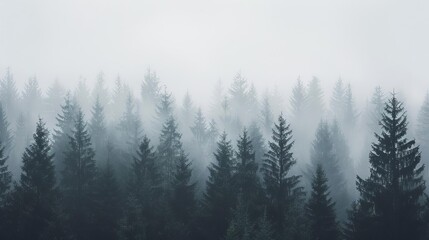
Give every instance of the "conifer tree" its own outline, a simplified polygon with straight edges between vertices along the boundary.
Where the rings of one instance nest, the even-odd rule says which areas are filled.
[[[61,186],[63,198],[63,204],[66,220],[66,224],[69,228],[73,237],[79,239],[93,239],[94,229],[95,190],[96,188],[96,167],[94,157],[95,153],[92,147],[90,135],[89,135],[82,110],[78,109],[74,128],[72,134],[69,138],[69,144],[66,149],[64,163],[64,169],[62,172],[62,179]]]
[[[96,162],[99,164],[101,163],[103,159],[107,159],[106,152],[107,154],[108,149],[106,149],[107,143],[107,136],[105,122],[104,108],[101,104],[99,98],[96,98],[95,104],[92,109],[92,116],[91,120],[89,124],[89,131],[91,135],[93,142],[95,153]]]
[[[265,188],[268,200],[268,204],[267,213],[270,220],[276,225],[274,227],[277,237],[284,237],[287,226],[285,226],[285,219],[287,213],[294,204],[294,202],[300,200],[303,194],[302,187],[299,188],[300,176],[294,175],[290,173],[292,167],[296,162],[293,156],[292,149],[294,142],[292,139],[292,130],[290,130],[290,126],[283,117],[281,114],[278,119],[278,123],[275,124],[273,130],[272,141],[269,141],[269,149],[265,156],[263,164],[263,168]]]
[[[324,109],[323,92],[320,85],[320,81],[317,77],[313,77],[312,81],[310,82],[308,86],[307,99],[309,110],[316,121],[315,122],[317,123],[324,113]]]
[[[255,161],[258,166],[259,170],[258,173],[261,173],[263,162],[264,155],[266,151],[265,140],[256,122],[253,122],[249,127],[249,137],[252,142],[252,145],[254,150],[255,156]]]
[[[257,174],[258,166],[255,160],[255,154],[251,139],[250,138],[246,129],[244,129],[242,134],[237,141],[237,145],[235,170],[234,178],[237,190],[237,193],[241,194],[242,200],[241,204],[243,204],[245,208],[249,208],[249,213],[251,217],[255,218],[257,214],[258,210],[258,202],[262,196],[261,191],[260,182]]]
[[[227,138],[225,131],[221,136],[216,153],[214,153],[216,159],[209,168],[209,177],[207,181],[207,186],[205,194],[204,192],[203,204],[204,226],[205,231],[204,232],[206,239],[211,239],[216,240],[226,235],[228,224],[232,216],[231,210],[235,205],[235,198],[234,189],[231,184],[233,175],[233,150],[230,142]]]
[[[170,199],[170,204],[173,216],[173,227],[172,236],[176,239],[181,240],[186,240],[190,238],[192,230],[192,222],[195,212],[196,203],[195,196],[195,183],[191,183],[191,177],[192,173],[191,164],[183,150],[182,150],[177,161],[175,173],[174,178],[172,184],[172,195]]]
[[[377,86],[375,89],[370,102],[370,106],[368,124],[371,132],[377,132],[380,130],[379,125],[380,127],[379,122],[381,119],[384,107],[385,97],[381,87]]]
[[[159,143],[157,151],[162,168],[162,172],[164,181],[164,187],[169,188],[174,178],[175,171],[176,165],[181,153],[182,149],[181,135],[178,131],[178,126],[175,121],[174,117],[171,116],[165,123],[161,132]]]
[[[329,186],[336,191],[331,195],[336,203],[336,209],[338,214],[340,218],[344,218],[346,213],[345,210],[349,204],[349,196],[347,191],[345,178],[343,174],[342,169],[339,168],[338,157],[335,153],[333,143],[332,135],[327,122],[321,121],[318,128],[313,144],[311,151],[311,166],[309,170],[310,173],[314,172],[315,169],[317,169],[317,165],[321,164],[328,179],[328,186]]]
[[[292,91],[292,96],[290,100],[291,106],[292,106],[292,110],[294,117],[299,119],[302,114],[304,113],[306,105],[307,97],[306,89],[305,88],[300,78],[298,78],[295,86]]]
[[[424,166],[429,166],[429,93],[426,94],[426,95],[423,103],[418,114],[417,122],[416,137],[420,144],[420,148],[422,153],[421,155],[422,163],[426,165]],[[428,179],[429,175],[428,170],[426,170],[424,176],[425,174],[426,179]]]
[[[56,182],[53,161],[53,154],[50,153],[51,147],[49,141],[49,132],[40,118],[37,124],[36,131],[33,135],[33,142],[26,148],[22,157],[23,161],[21,177],[14,193],[13,202],[14,208],[17,212],[13,213],[18,221],[14,227],[15,239],[53,239],[54,225],[57,224],[56,207],[58,203],[58,191],[56,187]]]
[[[226,240],[252,240],[254,233],[254,227],[249,217],[248,211],[248,207],[243,201],[243,196],[239,196],[237,206],[233,213],[233,215],[227,230]]]
[[[3,106],[0,102],[0,142],[4,149],[4,154],[9,155],[10,155],[12,148],[12,135],[10,131],[10,125],[5,112],[3,108]]]
[[[105,162],[105,166],[101,170],[97,177],[95,189],[95,212],[94,239],[98,239],[113,240],[118,239],[119,227],[119,222],[121,214],[121,207],[120,190],[115,175],[115,173],[110,162],[109,156],[106,157],[108,158]]]
[[[106,110],[106,114],[107,118],[115,123],[119,121],[120,115],[121,117],[123,113],[123,109],[126,105],[127,100],[130,95],[130,90],[129,86],[122,82],[121,77],[120,79],[119,75],[115,81],[115,83],[112,96],[112,100],[110,104],[106,106],[105,105]]]
[[[31,77],[25,85],[24,90],[22,94],[22,101],[23,107],[24,105],[27,110],[28,111],[23,111],[25,114],[26,120],[29,125],[37,121],[37,115],[41,112],[42,98],[42,94],[37,80],[36,77]]]
[[[334,210],[335,203],[330,196],[329,189],[327,184],[328,180],[321,164],[318,164],[312,181],[312,189],[310,197],[307,204],[307,213],[310,224],[310,231],[311,239],[326,240],[332,240],[339,239],[339,231],[338,226],[336,221],[335,208]]]
[[[194,137],[197,141],[198,144],[203,144],[206,142],[208,133],[206,120],[201,110],[201,108],[199,108],[196,113],[194,123],[192,127],[191,128],[192,134],[193,132]]]
[[[253,240],[274,240],[273,235],[272,225],[271,224],[267,218],[266,214],[264,214],[260,219],[257,224],[255,231]]]
[[[139,144],[141,140],[142,132],[142,128],[140,119],[136,112],[134,101],[130,93],[127,99],[126,106],[119,123],[120,139],[118,144],[123,155],[123,160],[126,162],[131,162],[133,154],[137,151]]]
[[[156,106],[158,102],[160,93],[161,93],[161,88],[159,79],[155,71],[151,71],[150,69],[147,69],[147,73],[145,74],[144,81],[142,84],[141,90],[142,100],[143,98],[143,103],[149,106],[149,105]]]
[[[334,87],[332,96],[331,101],[331,109],[332,113],[335,117],[341,121],[343,120],[343,116],[346,109],[345,108],[345,94],[346,88],[345,90],[344,84],[341,78],[339,79],[338,79]]]
[[[268,94],[265,94],[267,95],[263,98],[262,105],[261,115],[262,117],[262,124],[264,131],[265,134],[268,135],[271,133],[271,127],[274,122],[273,117],[273,115],[271,107],[269,100]]]
[[[182,127],[188,131],[191,123],[194,117],[196,110],[193,102],[189,93],[190,92],[186,92],[186,94],[183,100],[181,109],[180,114],[180,122],[182,122],[185,126]]]
[[[91,96],[90,91],[87,84],[86,79],[81,79],[78,84],[74,92],[74,96],[73,97],[76,102],[80,107],[85,115],[86,115],[90,114],[91,104]]]
[[[103,72],[100,72],[97,76],[96,80],[95,85],[92,92],[91,91],[92,101],[95,105],[97,101],[98,101],[101,106],[105,107],[109,104],[110,98],[109,92],[105,84],[105,81]]]
[[[344,101],[345,99],[344,105],[345,103],[344,110],[344,114],[343,118],[344,124],[347,130],[347,132],[350,132],[353,128],[355,126],[358,115],[355,104],[352,92],[351,86],[349,83],[348,85],[345,92]]]
[[[10,70],[11,69],[7,68],[6,73],[1,82],[0,83],[0,102],[3,104],[4,110],[9,118],[11,122],[12,122],[16,121],[18,116],[19,110],[18,104],[19,102],[19,95],[13,75]]]
[[[370,176],[366,179],[358,177],[357,182],[357,187],[361,196],[360,201],[364,208],[371,215],[365,220],[371,223],[370,234],[366,239],[390,239],[394,240],[411,239],[418,239],[423,233],[423,223],[421,217],[422,204],[421,201],[425,187],[424,181],[421,176],[425,166],[420,164],[421,157],[419,149],[414,140],[408,140],[406,136],[408,123],[406,113],[402,104],[393,92],[392,96],[385,105],[384,111],[382,115],[381,126],[382,130],[381,133],[376,133],[377,142],[373,143],[369,158],[371,166]]]
[[[10,190],[12,179],[12,174],[8,168],[7,159],[8,161],[8,156],[5,155],[5,146],[4,148],[1,142],[0,143],[0,212],[3,211],[3,208],[6,201],[6,197],[9,190]],[[2,217],[0,217],[0,220],[3,220]]]
[[[58,79],[55,79],[54,83],[48,88],[46,95],[47,95],[46,99],[44,99],[44,112],[46,113],[47,121],[48,126],[54,126],[57,115],[61,110],[61,103],[66,95],[66,92],[63,87],[60,83]]]

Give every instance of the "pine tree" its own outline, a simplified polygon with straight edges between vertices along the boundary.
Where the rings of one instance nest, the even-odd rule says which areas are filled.
[[[411,239],[418,239],[424,230],[421,215],[422,205],[421,200],[425,187],[424,181],[421,176],[425,166],[420,164],[420,154],[419,147],[415,145],[415,141],[406,139],[407,129],[407,117],[403,105],[393,92],[392,96],[386,104],[382,116],[381,124],[382,130],[380,134],[376,133],[377,142],[372,144],[372,149],[369,156],[369,160],[371,167],[370,176],[365,180],[359,177],[357,180],[357,187],[361,196],[360,203],[366,208],[370,215],[366,221],[371,223],[370,234],[366,239],[390,239],[394,240]]]
[[[269,149],[265,156],[263,166],[264,180],[266,192],[268,200],[268,206],[267,213],[270,220],[275,224],[274,228],[278,237],[284,236],[285,226],[285,219],[287,213],[294,204],[294,202],[300,200],[303,194],[302,187],[298,187],[300,180],[300,176],[290,174],[292,166],[296,163],[291,150],[294,143],[292,139],[292,130],[290,130],[290,126],[283,117],[281,114],[278,119],[278,123],[274,125],[272,141],[269,141]]]
[[[356,120],[358,116],[356,109],[355,104],[352,93],[351,86],[352,85],[348,84],[345,94],[345,103],[344,118],[343,116],[344,121],[344,125],[348,131],[349,132],[352,130],[356,123]]]
[[[159,96],[161,92],[161,88],[159,79],[155,71],[151,71],[150,69],[147,69],[147,72],[144,78],[144,82],[142,83],[141,92],[143,103],[147,105],[156,105],[159,99]]]
[[[28,111],[24,111],[26,115],[25,116],[28,123],[28,124],[36,122],[37,118],[37,115],[40,114],[41,110],[42,100],[42,94],[37,80],[36,77],[31,77],[25,85],[24,90],[22,94],[22,101],[23,107],[24,105],[27,110]]]
[[[107,149],[106,150],[107,142],[107,136],[105,122],[104,108],[101,104],[99,98],[96,98],[95,104],[92,109],[92,117],[89,126],[89,131],[91,135],[91,139],[93,140],[95,153],[96,162],[101,165],[102,160],[108,159],[106,155]]]
[[[13,75],[10,70],[11,69],[7,68],[6,73],[1,82],[0,83],[0,101],[3,105],[6,114],[12,122],[16,121],[18,116],[19,110],[18,103],[19,105],[19,95]]]
[[[132,155],[137,151],[142,135],[142,128],[140,119],[136,112],[135,108],[135,104],[133,99],[130,94],[127,99],[126,106],[119,123],[120,139],[118,144],[122,153],[123,161],[128,162],[132,162]]]
[[[416,137],[417,139],[420,143],[420,147],[422,154],[421,159],[422,157],[422,163],[426,165],[424,166],[429,166],[429,92],[428,92],[425,97],[424,101],[420,109],[418,116],[417,122]],[[424,174],[427,179],[429,177],[429,173],[427,169]]]
[[[114,240],[118,238],[119,226],[119,222],[121,215],[121,207],[120,190],[109,157],[107,157],[106,163],[97,177],[95,189],[95,220],[94,239]]]
[[[158,123],[163,123],[167,121],[173,114],[173,105],[174,101],[171,93],[168,93],[166,89],[164,89],[164,91],[160,96],[160,100],[158,105],[155,106],[157,106],[156,111],[157,116],[156,119]]]
[[[254,239],[252,238],[254,234],[254,227],[250,220],[248,212],[248,206],[244,203],[243,202],[243,196],[240,196],[238,200],[237,208],[234,210],[233,215],[226,234],[226,240],[250,240]]]
[[[66,92],[63,87],[60,83],[58,79],[56,79],[53,84],[49,87],[47,93],[46,92],[47,97],[44,100],[44,112],[46,113],[47,121],[48,126],[54,126],[57,114],[57,113],[61,111],[61,103],[66,95]]]
[[[371,104],[368,122],[369,127],[371,132],[377,132],[380,130],[379,125],[380,127],[379,122],[381,119],[384,107],[385,97],[383,92],[380,86],[377,86],[375,89],[371,99]]]
[[[255,232],[253,240],[274,240],[273,236],[273,232],[271,224],[267,218],[267,217],[265,213],[260,219],[258,222]]]
[[[207,124],[204,116],[201,110],[201,108],[199,108],[196,113],[194,123],[192,127],[191,126],[191,130],[195,139],[196,139],[198,144],[204,144],[207,140],[207,134],[208,136],[207,129]]]
[[[12,174],[8,168],[7,162],[8,158],[9,157],[5,155],[5,146],[4,148],[1,142],[0,143],[0,212],[4,211],[3,210],[4,205],[6,201],[7,194],[10,189],[12,180]],[[1,216],[0,220],[3,220]]]
[[[186,94],[183,100],[181,109],[180,114],[180,122],[183,123],[184,127],[183,125],[184,130],[189,131],[189,127],[191,127],[191,123],[194,117],[196,110],[193,102],[189,93],[190,92],[186,92]]]
[[[253,147],[255,155],[255,161],[258,166],[259,170],[258,173],[261,173],[263,162],[264,155],[266,151],[265,140],[256,122],[253,122],[249,127],[249,131],[248,129],[250,139],[252,142]]]
[[[338,160],[338,156],[335,154],[334,149],[332,135],[327,122],[321,121],[318,128],[316,134],[311,151],[311,166],[309,170],[311,174],[317,167],[317,165],[321,164],[328,179],[328,186],[335,190],[332,196],[336,203],[336,209],[339,216],[341,218],[345,217],[345,210],[349,204],[349,196],[347,192],[346,183],[345,178],[342,171],[339,166]]]
[[[174,221],[173,226],[173,230],[171,236],[175,239],[181,240],[186,240],[190,238],[192,229],[192,222],[195,212],[196,203],[195,196],[195,183],[191,183],[191,177],[192,173],[191,164],[183,150],[182,150],[178,159],[172,184],[172,195],[170,199],[170,204]]]
[[[91,96],[90,91],[87,84],[86,79],[81,79],[78,84],[74,92],[74,99],[78,105],[82,108],[82,110],[85,115],[90,114],[91,104]]]
[[[212,118],[210,122],[209,122],[207,131],[208,137],[211,143],[215,143],[217,140],[219,136],[219,131],[215,120],[213,119]]]
[[[215,161],[209,168],[209,177],[207,181],[207,186],[205,194],[204,192],[203,204],[204,226],[205,231],[204,232],[206,239],[211,239],[216,240],[226,235],[228,224],[232,216],[231,210],[235,205],[234,189],[231,185],[233,174],[233,150],[230,142],[227,138],[226,133],[223,133],[218,143],[218,147],[215,155]]]
[[[255,154],[251,139],[250,138],[246,129],[244,129],[242,134],[237,142],[236,160],[235,169],[234,179],[236,186],[237,192],[241,195],[242,199],[242,203],[245,207],[250,209],[249,216],[255,218],[259,209],[258,208],[258,202],[262,196],[260,184],[259,179],[257,174],[258,166],[255,160]]]
[[[64,169],[62,173],[62,180],[61,185],[63,197],[63,205],[66,216],[66,223],[70,230],[73,237],[79,239],[89,239],[93,238],[94,220],[96,173],[96,164],[94,158],[95,153],[92,147],[90,135],[89,135],[82,110],[79,109],[77,114],[74,128],[72,134],[69,138],[69,144],[66,150],[64,162]]]
[[[310,112],[312,116],[314,116],[315,123],[317,123],[324,113],[324,109],[323,92],[320,85],[320,81],[318,78],[314,77],[310,83],[309,82],[307,96],[308,109]]]
[[[178,126],[175,121],[174,117],[170,117],[165,123],[161,132],[159,143],[157,151],[162,168],[163,167],[162,171],[164,182],[164,187],[169,188],[174,178],[174,174],[176,165],[181,153],[182,149],[181,135],[178,131]]]
[[[19,183],[16,187],[13,200],[14,208],[18,211],[13,213],[18,221],[14,227],[15,239],[53,239],[53,226],[57,224],[56,207],[58,203],[58,191],[56,187],[56,182],[53,161],[53,154],[50,153],[49,132],[40,118],[37,124],[36,131],[33,135],[33,141],[31,145],[26,148],[22,158],[23,160],[22,171]]]
[[[105,106],[106,108],[106,115],[108,120],[113,122],[116,123],[120,120],[117,118],[123,114],[123,109],[126,105],[127,100],[130,95],[130,90],[129,86],[122,82],[119,75],[115,81],[115,85],[113,90],[112,99],[111,103],[109,105]]]
[[[271,107],[269,100],[268,94],[263,98],[261,114],[262,118],[262,124],[264,131],[264,132],[267,136],[271,131],[271,127],[274,122]]]
[[[307,204],[307,213],[310,223],[311,239],[326,240],[332,240],[339,239],[339,231],[336,219],[334,205],[335,207],[335,202],[333,202],[329,192],[329,188],[327,184],[328,180],[321,164],[318,164],[312,181],[312,189],[310,197]]]
[[[345,100],[346,90],[343,83],[342,78],[338,79],[334,87],[332,96],[331,101],[331,111],[334,116],[341,121],[343,121],[343,118],[345,110]]]
[[[64,168],[65,156],[65,151],[69,144],[69,136],[71,136],[75,121],[76,117],[76,110],[78,107],[75,102],[71,99],[69,92],[64,99],[64,103],[61,107],[61,113],[59,113],[56,119],[57,121],[56,128],[53,134],[53,144],[52,148],[55,153],[54,160],[57,175],[62,172]]]
[[[3,110],[3,106],[0,102],[0,141],[4,149],[4,153],[7,155],[10,155],[12,148],[12,135],[10,131],[10,125],[7,118],[5,111]]]
[[[300,117],[304,112],[306,107],[307,95],[306,90],[300,78],[297,79],[297,83],[295,86],[292,91],[292,96],[290,100],[290,102],[292,107],[292,111],[295,118],[300,118]]]
[[[94,104],[98,101],[100,105],[104,107],[108,105],[110,100],[110,97],[109,92],[105,84],[104,76],[103,72],[100,72],[97,76],[97,78],[95,84],[95,85],[91,94],[92,98]]]

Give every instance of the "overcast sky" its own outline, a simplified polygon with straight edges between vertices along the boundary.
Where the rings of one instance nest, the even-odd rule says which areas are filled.
[[[229,82],[238,70],[261,89],[278,87],[285,90],[285,94],[290,94],[289,87],[294,84],[299,74],[303,80],[308,80],[314,75],[321,79],[325,88],[329,89],[340,75],[345,81],[350,81],[361,101],[380,83],[385,90],[397,89],[407,95],[410,103],[420,103],[429,86],[429,1],[355,0],[334,0],[330,1],[314,0],[285,1],[221,0],[213,1],[193,0],[150,1],[137,0],[0,0],[0,74],[4,74],[6,67],[11,68],[20,87],[31,76],[36,75],[45,89],[56,77],[69,86],[77,82],[82,75],[89,81],[94,80],[98,72],[103,71],[111,83],[118,74],[133,86],[141,84],[146,67],[156,70],[162,81],[177,94],[183,94],[187,89],[200,100],[208,95],[205,89],[219,79]]]

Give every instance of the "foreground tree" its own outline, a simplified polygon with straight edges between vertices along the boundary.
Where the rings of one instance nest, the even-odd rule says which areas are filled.
[[[339,230],[337,225],[334,206],[335,204],[329,196],[329,188],[327,184],[328,180],[324,172],[322,165],[318,163],[312,182],[312,189],[310,197],[307,204],[307,213],[310,224],[310,233],[311,239],[324,240],[332,240],[339,239]]]
[[[209,168],[210,175],[207,184],[206,192],[204,195],[203,204],[204,224],[205,232],[203,233],[207,239],[211,239],[216,240],[224,236],[225,236],[228,225],[232,215],[232,209],[235,205],[235,195],[233,186],[231,185],[233,173],[233,152],[231,142],[227,140],[227,134],[223,133],[218,143],[218,147],[215,156],[215,161]]]
[[[56,184],[53,161],[53,156],[50,152],[49,133],[41,119],[38,120],[36,131],[33,136],[33,143],[26,148],[22,158],[23,162],[22,171],[19,183],[16,187],[15,193],[13,195],[13,210],[11,218],[17,220],[13,227],[15,231],[14,239],[52,239],[56,238],[54,229],[57,222],[56,209],[58,202],[58,192]]]
[[[93,236],[95,200],[96,168],[94,157],[95,154],[91,144],[91,139],[89,135],[82,111],[78,110],[72,137],[70,135],[70,142],[65,154],[65,158],[62,182],[61,186],[63,195],[63,204],[66,220],[66,224],[70,231],[71,236],[78,239],[91,239]]]
[[[294,143],[292,139],[292,131],[281,114],[273,130],[272,141],[269,141],[269,149],[265,157],[263,165],[264,180],[268,201],[267,215],[274,225],[273,226],[277,236],[281,238],[285,236],[288,229],[293,227],[287,224],[286,218],[289,211],[291,211],[296,202],[300,200],[303,195],[303,190],[301,186],[299,188],[300,176],[290,174],[292,166],[296,163],[291,150]]]
[[[358,177],[357,186],[361,196],[360,203],[361,208],[370,215],[364,220],[371,223],[368,230],[369,236],[365,236],[365,239],[390,239],[394,240],[417,239],[423,234],[424,226],[421,216],[422,204],[422,198],[425,187],[425,183],[422,177],[424,166],[420,164],[421,155],[418,146],[415,146],[415,141],[406,139],[407,129],[407,117],[402,103],[396,97],[394,92],[392,96],[385,105],[382,116],[381,125],[382,129],[381,134],[375,134],[377,142],[372,144],[372,149],[370,153],[371,174],[366,180]]]

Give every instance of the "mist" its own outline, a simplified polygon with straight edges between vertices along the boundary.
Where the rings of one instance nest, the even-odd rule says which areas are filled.
[[[429,201],[425,184],[429,177],[429,102],[426,62],[429,56],[429,14],[429,3],[422,1],[291,1],[133,1],[82,1],[14,1],[0,0],[0,207],[0,235],[8,239],[203,239],[211,240],[284,239],[426,239],[429,231]]]

